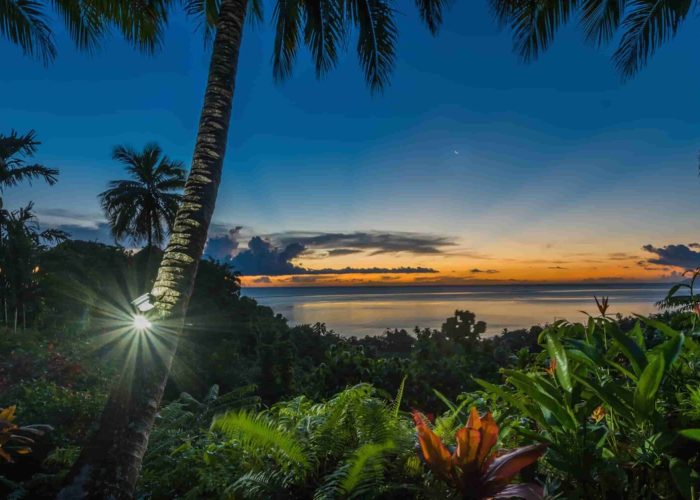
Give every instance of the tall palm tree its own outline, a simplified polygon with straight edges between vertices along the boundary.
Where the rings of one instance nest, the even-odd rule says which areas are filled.
[[[8,187],[12,187],[24,181],[30,182],[36,179],[41,179],[51,185],[57,183],[58,170],[38,164],[27,164],[27,159],[33,157],[39,143],[36,139],[36,134],[33,129],[22,135],[13,130],[7,135],[0,134],[0,194]]]
[[[183,197],[152,293],[160,325],[168,328],[172,335],[161,347],[158,356],[149,360],[142,356],[131,374],[123,375],[110,396],[102,416],[99,429],[83,450],[59,496],[67,499],[79,496],[97,498],[106,497],[129,498],[133,493],[150,432],[177,347],[185,315],[206,241],[220,182],[228,135],[243,28],[248,10],[258,19],[261,13],[261,0],[223,0],[216,2],[188,0],[187,12],[201,19],[207,34],[215,32],[208,78],[193,159]],[[273,73],[276,79],[284,79],[290,75],[299,45],[307,45],[313,58],[318,76],[322,76],[337,64],[338,52],[351,32],[357,32],[357,53],[368,85],[374,91],[380,91],[387,85],[394,62],[397,31],[392,0],[275,0],[273,21],[276,28],[273,58]],[[432,33],[437,31],[449,0],[415,0],[421,16]]]
[[[127,146],[114,147],[113,158],[123,164],[132,179],[111,181],[108,189],[99,195],[103,209],[110,224],[113,236],[118,240],[128,237],[134,242],[146,240],[149,249],[154,245],[161,245],[167,232],[171,231],[178,206],[182,198],[178,191],[184,187],[186,171],[182,162],[170,160],[156,143],[148,143],[140,153]]]
[[[614,64],[624,79],[630,78],[643,68],[653,54],[661,45],[674,37],[693,6],[699,4],[698,0],[490,0],[492,8],[499,20],[513,32],[514,49],[527,61],[535,58],[550,46],[558,28],[568,22],[574,15],[578,13],[586,41],[597,46],[605,45],[614,39],[619,39],[619,43],[613,55]]]

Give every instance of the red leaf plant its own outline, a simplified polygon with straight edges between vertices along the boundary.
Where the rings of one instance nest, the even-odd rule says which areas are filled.
[[[539,485],[528,483],[510,484],[513,479],[522,469],[535,462],[546,450],[546,445],[540,444],[525,446],[513,450],[499,451],[494,450],[499,434],[499,428],[489,411],[482,419],[473,406],[466,426],[456,432],[456,446],[454,452],[450,451],[430,427],[424,415],[417,411],[413,411],[422,457],[435,476],[457,490],[464,499],[498,499],[518,497],[528,500],[542,498],[543,492]]]

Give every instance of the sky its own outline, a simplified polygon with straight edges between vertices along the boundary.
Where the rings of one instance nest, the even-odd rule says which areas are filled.
[[[496,25],[484,2],[454,2],[436,38],[421,24],[412,2],[399,2],[397,60],[389,88],[374,96],[364,83],[351,40],[336,69],[319,82],[305,50],[300,53],[291,79],[279,85],[272,80],[272,34],[268,24],[247,27],[243,38],[227,154],[207,254],[230,263],[243,274],[244,285],[447,284],[523,282],[652,281],[677,279],[678,273],[700,265],[698,150],[700,146],[700,69],[696,35],[700,20],[691,15],[675,39],[658,51],[647,67],[631,81],[622,82],[610,59],[612,49],[587,46],[575,22],[560,32],[552,48],[533,63],[523,63],[513,51],[510,34]],[[42,225],[66,229],[76,238],[112,242],[97,196],[110,180],[125,178],[123,168],[110,158],[113,146],[124,143],[138,148],[155,140],[171,158],[188,162],[192,155],[210,55],[194,22],[177,13],[171,19],[162,49],[152,56],[139,54],[114,35],[94,55],[77,52],[61,29],[57,29],[58,59],[47,68],[0,38],[3,71],[0,75],[0,133],[35,129],[42,144],[34,160],[61,171],[58,184],[15,187],[3,193],[6,207],[16,207],[33,200]]]

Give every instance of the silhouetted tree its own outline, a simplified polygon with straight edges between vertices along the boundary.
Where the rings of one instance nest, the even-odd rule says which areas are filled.
[[[127,146],[114,147],[113,158],[123,164],[132,179],[111,181],[108,189],[99,195],[103,209],[111,227],[112,234],[117,240],[128,237],[135,242],[145,239],[149,248],[155,244],[159,246],[164,240],[167,231],[171,231],[177,209],[182,197],[178,191],[184,187],[185,177],[185,169],[181,162],[171,160],[163,154],[161,148],[155,143],[146,144],[142,152],[138,152]]]
[[[131,497],[133,492],[150,431],[168,376],[195,281],[198,265],[204,250],[220,182],[228,135],[243,28],[248,10],[256,18],[260,18],[262,1],[258,0],[222,0],[216,3],[191,0],[186,3],[187,12],[200,18],[208,34],[215,32],[210,67],[193,159],[183,197],[152,293],[161,327],[173,333],[171,340],[149,364],[145,357],[131,378],[123,378],[109,399],[98,432],[84,450],[69,475],[69,484],[61,493],[66,499],[78,492],[87,496]],[[394,8],[389,0],[314,0],[306,2],[293,2],[277,0],[274,10],[275,35],[273,59],[273,74],[276,79],[284,79],[290,75],[298,48],[303,43],[308,46],[315,64],[317,75],[322,76],[337,64],[338,48],[343,46],[348,32],[355,31],[358,36],[357,50],[366,81],[373,91],[382,90],[387,83],[394,62],[397,33]],[[433,33],[438,29],[447,0],[416,0],[421,16]]]

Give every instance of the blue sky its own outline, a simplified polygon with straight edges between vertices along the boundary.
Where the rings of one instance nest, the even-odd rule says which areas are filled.
[[[438,269],[442,275],[469,279],[471,269],[488,267],[499,273],[497,279],[554,279],[555,262],[567,262],[566,279],[665,276],[669,268],[645,272],[639,261],[652,257],[642,245],[690,244],[698,239],[697,202],[700,191],[696,160],[700,133],[700,68],[696,46],[697,19],[690,18],[675,40],[663,47],[637,77],[623,85],[610,60],[610,51],[586,46],[575,23],[560,33],[552,49],[532,64],[523,64],[512,51],[509,34],[497,28],[484,2],[455,2],[438,37],[432,37],[420,23],[411,3],[401,1],[400,34],[397,63],[389,89],[373,97],[365,86],[353,49],[342,57],[338,69],[318,82],[305,52],[301,53],[291,80],[279,86],[272,81],[270,60],[272,35],[267,25],[246,30],[240,61],[228,153],[215,216],[217,232],[242,224],[234,246],[243,251],[250,236],[263,235],[273,242],[289,231],[316,233],[418,233],[453,238],[455,248],[439,254],[363,253],[330,258],[325,251],[309,249],[302,264],[318,268],[422,266]],[[45,223],[95,226],[102,218],[96,196],[109,180],[123,177],[120,166],[110,159],[111,147],[125,142],[137,147],[156,140],[171,157],[187,162],[191,157],[209,57],[192,21],[174,16],[163,49],[155,56],[142,56],[113,36],[96,55],[78,54],[61,31],[58,35],[59,58],[48,68],[24,56],[6,41],[0,41],[4,72],[0,79],[0,113],[2,129],[36,129],[42,144],[37,160],[61,170],[60,182],[52,188],[39,185],[16,188],[4,194],[10,207],[33,199]],[[615,272],[620,260],[608,256],[625,253],[630,272]],[[605,261],[598,266],[583,262],[583,253]]]

